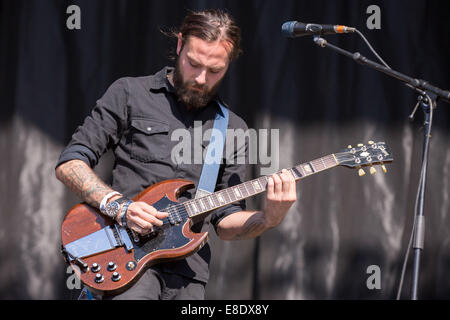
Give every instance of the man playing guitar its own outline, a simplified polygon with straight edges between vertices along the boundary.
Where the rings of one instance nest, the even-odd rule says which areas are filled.
[[[230,15],[218,10],[206,10],[187,14],[179,30],[173,34],[177,37],[176,59],[175,68],[166,67],[154,75],[143,77],[126,77],[115,81],[98,101],[92,112],[74,134],[71,141],[63,151],[56,167],[56,177],[85,202],[116,221],[120,225],[124,224],[138,234],[145,235],[162,224],[162,220],[168,216],[168,212],[162,212],[145,202],[129,200],[147,187],[169,178],[186,178],[197,184],[201,173],[202,164],[174,163],[170,151],[174,144],[169,137],[176,128],[184,128],[192,133],[195,121],[201,121],[203,131],[211,128],[220,100],[217,90],[231,63],[240,53],[240,31]],[[245,201],[240,201],[215,210],[210,217],[194,225],[199,230],[206,230],[211,223],[222,240],[247,239],[257,237],[267,230],[280,224],[290,207],[296,200],[296,187],[294,178],[291,173],[283,169],[281,173],[272,175],[268,180],[265,205],[262,211],[245,211]],[[123,292],[108,298],[117,299],[203,299],[209,275],[210,249],[207,244],[196,253],[181,260],[151,266],[135,284]],[[244,182],[245,164],[222,162],[217,180],[216,191]],[[111,187],[102,181],[92,170],[100,158],[109,149],[113,149],[115,158]],[[245,122],[230,110],[228,129],[247,129]],[[247,145],[241,150],[236,150],[235,155],[247,151]],[[194,194],[188,192],[182,199],[192,198]]]

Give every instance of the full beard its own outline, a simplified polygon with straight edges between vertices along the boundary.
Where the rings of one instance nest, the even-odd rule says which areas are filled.
[[[193,81],[184,81],[181,73],[179,63],[179,59],[177,59],[176,65],[174,70],[173,77],[174,87],[179,100],[187,106],[197,109],[201,108],[207,105],[215,96],[219,87],[221,80],[215,85],[210,89],[205,85],[198,85]]]

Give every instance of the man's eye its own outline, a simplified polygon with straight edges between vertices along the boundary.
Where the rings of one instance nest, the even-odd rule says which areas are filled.
[[[211,69],[210,72],[214,74],[216,74],[220,72],[222,70]]]
[[[200,67],[199,66],[199,65],[194,63],[190,61],[189,60],[189,64],[194,68]]]

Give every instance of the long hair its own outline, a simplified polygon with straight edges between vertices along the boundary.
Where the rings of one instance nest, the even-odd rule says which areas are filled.
[[[228,13],[218,9],[209,9],[201,11],[190,11],[186,16],[178,29],[174,29],[169,32],[162,32],[167,35],[173,37],[178,37],[180,32],[182,35],[182,44],[184,45],[190,36],[193,36],[209,42],[220,41],[226,41],[230,43],[232,47],[232,50],[229,57],[231,61],[235,60],[242,52],[240,47],[241,37],[241,33],[240,29],[235,22],[232,16]]]

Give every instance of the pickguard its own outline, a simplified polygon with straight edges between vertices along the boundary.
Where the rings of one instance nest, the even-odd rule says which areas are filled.
[[[179,224],[173,225],[166,225],[162,227],[156,227],[156,232],[146,237],[140,237],[140,241],[133,243],[134,249],[134,257],[137,262],[147,255],[151,253],[159,250],[174,249],[182,247],[191,241],[191,239],[184,237],[182,229],[187,219],[183,219]],[[159,211],[163,211],[170,206],[178,203],[170,200],[167,196],[165,196],[151,205]]]

